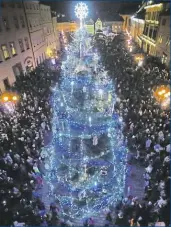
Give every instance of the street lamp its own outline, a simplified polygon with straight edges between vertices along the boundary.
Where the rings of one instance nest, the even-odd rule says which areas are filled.
[[[11,92],[7,92],[3,93],[0,97],[0,104],[2,107],[4,111],[4,112],[13,113],[15,110],[15,106],[18,104],[19,100],[20,99],[18,94]]]
[[[160,85],[162,86],[159,86],[155,89],[153,95],[154,93],[154,96],[158,103],[160,103],[161,107],[164,108],[168,108],[170,104],[170,87],[165,85]]]

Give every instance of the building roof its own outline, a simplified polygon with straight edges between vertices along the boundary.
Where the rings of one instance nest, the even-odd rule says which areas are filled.
[[[84,23],[87,25],[94,25],[94,21],[91,19],[88,20]]]

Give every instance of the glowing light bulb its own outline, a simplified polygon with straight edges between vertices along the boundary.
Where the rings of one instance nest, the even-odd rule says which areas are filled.
[[[5,101],[8,101],[9,100],[8,96],[7,96],[3,97],[4,102]]]
[[[13,101],[17,101],[17,96],[14,96],[12,97]]]

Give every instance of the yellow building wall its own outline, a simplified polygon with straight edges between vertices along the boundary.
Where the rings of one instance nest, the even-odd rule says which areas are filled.
[[[66,32],[75,32],[79,27],[79,25],[75,22],[60,22],[62,23],[58,22],[57,25],[57,29],[60,33],[61,31]]]
[[[94,29],[94,25],[85,25],[85,29],[86,28],[88,33],[94,35],[95,31]]]
[[[128,15],[120,15],[124,20],[122,28],[124,32],[125,31],[129,30],[129,22],[130,16]]]

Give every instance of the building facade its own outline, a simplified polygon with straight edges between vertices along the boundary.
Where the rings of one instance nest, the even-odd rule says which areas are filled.
[[[164,3],[160,3],[158,4],[151,4],[146,6],[145,9],[146,10],[145,17],[145,24],[143,33],[140,37],[142,41],[142,47],[145,53],[146,53],[152,56],[156,56],[157,52],[156,54],[157,47],[156,49],[157,41],[157,34],[159,29],[160,23],[159,24],[160,19],[160,15],[166,10],[169,5]]]
[[[39,3],[39,1],[26,1],[19,0],[15,1],[1,1],[1,5],[0,8],[1,12],[0,19],[0,93],[9,88],[15,82],[16,76],[19,76],[20,74],[32,69],[42,63],[46,58],[51,57],[49,53],[53,52],[57,54],[57,45],[59,45],[59,39],[57,38],[57,34],[54,29],[54,24],[51,15],[51,11],[50,7]]]
[[[94,35],[95,33],[95,28],[94,21],[91,19],[85,23],[85,27],[87,30],[87,31],[90,35]]]
[[[123,20],[123,24],[122,28],[124,32],[128,31],[129,33],[131,29],[131,16],[133,15],[121,14],[119,15],[122,16],[122,17],[124,21]]]
[[[170,62],[170,14],[169,16],[170,10],[168,10],[168,12],[162,14],[159,21],[159,27],[157,35],[156,48],[156,56],[160,58],[162,63],[166,64],[169,68]]]
[[[95,33],[99,30],[103,30],[103,24],[101,20],[100,19],[99,17],[95,23]]]
[[[53,16],[52,19],[53,28],[54,34],[55,44],[57,52],[60,51],[60,44],[59,35],[59,31],[57,29],[57,20],[56,16]]]
[[[40,20],[42,23],[43,34],[45,41],[45,49],[46,57],[54,57],[56,50],[56,43],[54,31],[53,25],[53,21],[51,15],[51,10],[50,6],[45,5],[41,4],[40,5]]]
[[[74,22],[58,22],[57,25],[57,30],[60,32],[74,32],[78,29],[79,25],[78,23]]]
[[[35,61],[36,66],[37,66],[46,59],[46,47],[47,47],[46,43],[45,36],[43,28],[44,20],[43,22],[41,17],[40,10],[40,6],[39,1],[33,1],[35,2],[29,1],[24,1],[24,6],[26,18],[28,25],[28,30],[30,34],[31,43],[33,48],[33,53]]]
[[[23,72],[25,72],[31,68],[35,67],[35,63],[31,43],[30,36],[28,31],[26,18],[22,4],[22,2],[18,1],[11,3],[6,0],[3,4],[1,1],[0,30],[0,91],[2,92],[7,89],[9,89],[11,85],[15,82],[16,76],[19,76]]]

